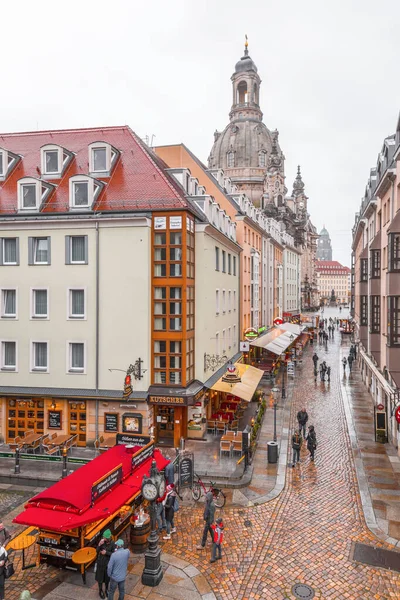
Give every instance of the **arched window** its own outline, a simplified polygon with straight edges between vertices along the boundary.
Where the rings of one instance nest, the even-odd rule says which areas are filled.
[[[239,104],[243,104],[248,102],[248,97],[247,84],[245,81],[241,81],[238,85],[237,90],[237,103]]]
[[[253,91],[253,100],[258,106],[259,102],[258,92],[258,88],[257,84],[254,84]]]
[[[227,154],[227,167],[229,168],[233,168],[235,165],[235,160],[234,151],[229,151]]]
[[[266,167],[266,153],[263,149],[262,151],[259,151],[258,157],[258,161],[259,167]]]
[[[278,207],[281,207],[283,204],[283,200],[282,195],[278,195],[277,199]]]

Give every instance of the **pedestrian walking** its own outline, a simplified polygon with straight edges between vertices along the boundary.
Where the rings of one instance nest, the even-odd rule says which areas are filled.
[[[328,382],[330,382],[331,367],[329,365],[327,368],[326,375],[327,373]]]
[[[319,358],[317,354],[315,352],[312,357],[313,362],[314,364],[314,368],[317,365]]]
[[[6,564],[8,557],[7,551],[5,549],[3,545],[0,545],[0,600],[4,600],[5,572],[6,574]]]
[[[329,338],[331,336],[332,328],[330,324],[328,327]]]
[[[167,491],[166,496],[164,500],[165,516],[166,526],[166,535],[162,537],[165,541],[171,539],[171,533],[176,533],[176,528],[174,525],[174,516],[177,499],[176,493],[174,489],[174,484],[169,484],[167,487]]]
[[[314,457],[316,446],[317,448],[317,443],[315,430],[313,425],[308,426],[308,434],[306,438],[307,444],[307,448],[310,454],[311,460],[314,461]]]
[[[9,532],[4,525],[0,520],[0,545],[5,547],[7,545],[11,538],[11,536]]]
[[[112,555],[115,550],[115,544],[112,538],[111,531],[108,529],[104,531],[96,549],[97,554],[95,578],[98,584],[100,598],[105,599],[108,594],[109,582],[110,580],[107,571],[108,564]],[[102,589],[104,584],[104,590]]]
[[[224,529],[223,522],[222,518],[218,518],[215,524],[211,525],[211,528],[213,532],[213,538],[212,553],[210,563],[214,563],[217,559],[222,559],[222,545],[224,533]]]
[[[200,550],[205,547],[207,538],[207,533],[209,532],[213,543],[214,539],[213,531],[211,528],[212,523],[213,525],[215,514],[215,506],[212,492],[210,490],[206,495],[206,502],[204,511],[203,515],[204,525],[203,533],[201,543],[195,549]]]
[[[296,463],[300,462],[300,451],[302,443],[302,437],[300,433],[296,431],[295,431],[292,436],[292,442],[293,458],[292,465],[293,469],[295,467]]]
[[[308,419],[308,414],[305,408],[304,408],[297,413],[297,419],[299,427],[299,431],[300,435],[303,431],[303,436],[305,439],[306,433],[306,426]]]
[[[164,473],[165,471],[165,475],[166,483],[169,484],[173,484],[175,483],[174,478],[175,469],[173,461],[170,461],[165,468]]]
[[[124,549],[124,542],[122,539],[118,539],[115,543],[116,548],[109,561],[107,569],[107,574],[110,579],[108,596],[108,600],[114,600],[114,594],[118,586],[119,596],[118,600],[124,600],[125,592],[125,583],[129,558],[129,549]]]
[[[317,381],[318,371],[316,365],[314,368],[314,379],[315,383]]]
[[[343,357],[342,361],[343,367],[343,371],[345,375],[347,363],[347,358],[345,357]]]

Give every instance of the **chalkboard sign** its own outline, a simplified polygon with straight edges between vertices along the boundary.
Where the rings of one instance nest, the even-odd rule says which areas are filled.
[[[193,463],[193,455],[186,455],[181,457],[179,463],[178,476],[179,474],[179,488],[191,488],[193,484],[193,470],[194,472]]]
[[[54,411],[50,410],[49,412],[48,410],[48,428],[51,429],[61,429],[62,427],[62,423],[61,419],[62,411]]]
[[[376,415],[376,429],[382,430],[386,430],[386,413],[384,412],[377,412]]]
[[[118,432],[118,417],[119,415],[115,413],[105,413],[104,416],[104,431],[107,432]]]

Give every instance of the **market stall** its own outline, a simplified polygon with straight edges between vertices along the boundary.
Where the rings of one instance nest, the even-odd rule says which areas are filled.
[[[152,460],[155,459],[159,470],[164,469],[168,462],[158,450],[154,449],[154,443],[150,442],[145,447],[118,445],[110,449],[62,480],[30,499],[25,506],[25,510],[14,519],[15,523],[36,527],[40,531],[37,539],[39,562],[44,562],[64,568],[84,571],[87,565],[78,567],[72,559],[77,550],[89,547],[96,547],[104,528],[109,528],[115,540],[130,524],[133,513],[142,505],[141,487],[143,476],[149,474]]]

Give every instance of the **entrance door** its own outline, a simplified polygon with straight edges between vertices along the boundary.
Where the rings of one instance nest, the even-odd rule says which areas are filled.
[[[172,406],[156,406],[156,432],[157,434],[156,439],[158,444],[167,446],[172,447],[174,446],[174,414],[176,409]]]
[[[71,402],[68,404],[69,410],[69,435],[77,435],[77,445],[82,447],[86,446],[86,401],[79,401],[77,402]]]
[[[44,434],[44,399],[35,399],[23,400],[9,399],[7,403],[7,430],[6,434],[7,442],[12,442],[16,436],[23,437],[26,431],[32,431],[35,433]]]

